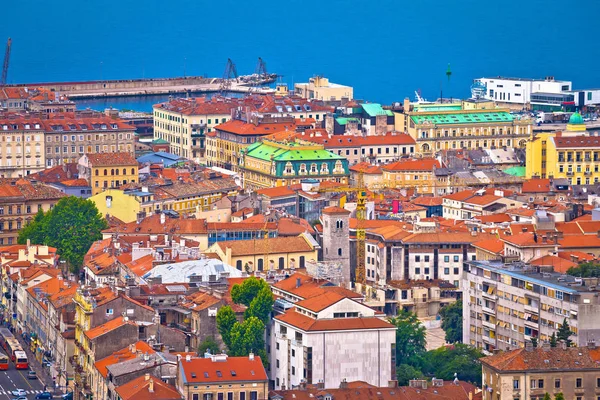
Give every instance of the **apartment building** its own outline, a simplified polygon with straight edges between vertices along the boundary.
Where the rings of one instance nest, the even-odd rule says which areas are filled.
[[[420,159],[414,159],[402,160],[382,166],[383,176],[382,184],[386,187],[391,188],[413,188],[420,194],[436,194],[438,185],[437,179],[435,175],[435,170],[441,167],[440,162],[433,158],[424,158]]]
[[[308,83],[298,83],[294,84],[294,93],[297,95],[307,99],[316,99],[326,101],[341,101],[342,99],[349,100],[353,100],[353,89],[351,86],[347,86],[330,82],[328,78],[320,76],[317,76],[310,78]]]
[[[553,348],[548,344],[541,344],[535,349],[530,343],[524,348],[499,353],[481,359],[482,369],[483,400],[512,399],[516,400],[541,399],[548,393],[553,399],[558,393],[562,393],[565,399],[573,399],[580,400],[597,398],[600,391],[600,377],[598,371],[598,365],[600,361],[600,352],[594,341],[590,341],[587,347],[567,347],[563,345]]]
[[[572,90],[572,81],[555,80],[554,77],[547,77],[543,79],[532,79],[504,77],[499,76],[497,77],[485,77],[477,79],[475,82],[483,86],[484,92],[483,98],[510,105],[526,106],[532,103],[532,95],[540,94],[551,95],[559,95],[566,91]]]
[[[266,400],[268,396],[268,381],[267,374],[260,358],[251,353],[248,357],[230,357],[225,354],[216,354],[206,358],[192,357],[188,355],[179,361],[176,388],[185,400],[207,399]]]
[[[122,152],[134,154],[135,134],[135,127],[126,123],[122,120],[99,114],[88,114],[78,113],[76,114],[63,114],[53,115],[43,121],[45,136],[45,158],[47,167],[76,162],[85,154],[108,153],[112,154]]]
[[[36,213],[40,210],[46,212],[52,208],[61,199],[67,196],[59,190],[47,185],[39,183],[32,183],[23,179],[11,180],[6,183],[0,183],[0,245],[10,244],[16,244],[19,230],[23,228],[27,223],[33,219]]]
[[[384,315],[357,301],[362,296],[322,280],[317,280],[307,275],[297,273],[273,285],[273,293],[287,302],[286,310],[275,317],[270,339],[271,372],[270,377],[275,389],[292,388],[298,386],[302,383],[315,384],[321,383],[324,388],[337,387],[345,378],[349,381],[359,380],[375,386],[384,386],[395,377],[395,327],[383,319]]]
[[[114,153],[104,153],[86,154],[80,157],[78,163],[79,174],[80,178],[87,180],[92,188],[92,195],[96,195],[105,190],[111,188],[119,188],[120,186],[138,182],[138,164],[132,153],[126,152],[116,152]]]
[[[448,219],[465,220],[496,214],[503,213],[511,209],[516,209],[524,205],[524,202],[518,200],[513,196],[508,196],[511,191],[489,188],[491,189],[469,190],[463,190],[449,195],[443,196],[443,217]]]
[[[295,138],[300,138],[304,140],[320,144],[326,149],[338,155],[346,158],[351,166],[361,162],[368,162],[372,164],[382,164],[397,161],[401,158],[414,156],[415,152],[416,143],[412,136],[402,133],[389,132],[383,135],[362,136],[340,135],[335,135],[327,133],[324,129],[316,129],[305,131],[297,134]]]
[[[0,118],[0,134],[3,138],[0,142],[0,177],[5,178],[16,178],[22,176],[26,176],[44,169],[46,165],[44,147],[44,122],[39,118],[33,118],[17,115],[13,115],[9,117]]]
[[[540,343],[548,340],[566,318],[573,333],[571,340],[578,346],[584,346],[600,333],[600,303],[598,299],[597,278],[578,278],[553,272],[547,268],[531,266],[526,264],[506,264],[496,261],[469,261],[463,279],[463,294],[465,307],[463,309],[463,342],[477,347],[488,353],[492,353],[496,349],[504,350],[522,347],[533,338],[537,338]]]

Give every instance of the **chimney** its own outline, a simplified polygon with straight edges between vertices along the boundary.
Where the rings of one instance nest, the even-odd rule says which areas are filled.
[[[319,380],[319,382],[317,384],[317,389],[320,390],[324,389],[324,382],[323,380]]]
[[[146,381],[150,380],[150,374],[148,373],[145,374],[145,379]]]
[[[471,390],[468,394],[468,396],[469,400],[473,400],[473,393]]]
[[[191,355],[187,354],[185,358],[186,358],[186,362],[190,362],[191,360]]]
[[[253,352],[249,353],[249,357],[248,355],[250,361],[254,361],[254,353]]]
[[[154,393],[154,383],[153,379],[150,379],[148,386],[148,390],[150,393]]]
[[[541,348],[546,351],[551,349],[551,346],[549,342],[548,341],[544,341],[542,344]]]
[[[525,350],[528,351],[533,351],[533,343],[529,340],[525,342]]]
[[[164,213],[161,213],[160,216],[160,221],[161,225],[164,225],[166,220],[166,217]]]
[[[594,340],[593,338],[588,340],[587,347],[590,349],[595,349],[596,347],[595,342],[595,338]]]
[[[302,279],[298,278],[296,280],[296,288],[299,288],[301,285],[301,280]]]
[[[348,388],[348,384],[346,378],[344,378],[341,382],[339,387],[341,388],[339,389],[346,389]]]
[[[548,236],[544,235],[542,237],[542,243],[547,243],[547,237]],[[599,236],[600,238],[600,233]]]
[[[567,342],[564,340],[560,340],[560,348],[563,348],[561,349],[566,350],[568,346],[567,347]]]

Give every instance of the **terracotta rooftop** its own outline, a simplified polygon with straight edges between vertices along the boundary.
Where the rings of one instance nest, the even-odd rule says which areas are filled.
[[[544,244],[541,236],[533,232],[523,232],[508,236],[504,236],[501,240],[512,245],[523,247],[554,247],[555,245],[553,241],[549,240]]]
[[[441,168],[440,162],[435,159],[431,158],[421,158],[423,159],[407,160],[403,160],[382,166],[383,171],[431,171],[435,168]]]
[[[473,243],[472,242],[472,246],[476,247],[488,252],[500,255],[504,249],[504,242],[497,238],[491,238]]]
[[[535,178],[528,180],[524,181],[522,187],[522,193],[546,193],[550,191],[550,179]]]
[[[359,163],[354,165],[350,167],[349,166],[350,171],[359,172],[361,172],[365,174],[382,174],[382,171],[381,166],[377,165],[373,165],[367,162],[361,162]]]
[[[335,206],[329,206],[331,207],[326,207],[322,209],[322,214],[343,214],[347,215],[351,213],[351,212],[343,208]]]
[[[185,383],[190,384],[206,384],[224,382],[266,382],[268,379],[260,357],[255,355],[253,361],[248,357],[229,357],[225,355],[217,355],[213,357],[226,357],[225,361],[213,361],[212,358],[192,358],[188,361],[183,357],[179,364],[181,372],[184,376]]]
[[[125,318],[121,316],[117,316],[117,317],[113,319],[108,321],[103,324],[91,329],[84,332],[85,336],[92,340],[109,332],[128,324],[132,325],[136,325],[134,321],[125,320]]]
[[[256,135],[261,136],[271,134],[288,130],[293,132],[296,128],[294,122],[278,123],[261,123],[255,124],[246,122],[239,120],[231,120],[216,126],[215,131],[223,131],[239,135]]]
[[[532,265],[539,266],[548,266],[552,267],[554,271],[565,274],[569,268],[576,267],[578,264],[569,260],[555,256],[550,255],[546,255],[533,260],[529,263]]]
[[[261,189],[257,190],[256,194],[271,198],[286,197],[290,197],[295,195],[296,193],[295,191],[286,186],[280,186],[282,187],[277,187]]]
[[[228,248],[230,249],[233,257],[252,255],[262,255],[267,253],[272,254],[276,254],[300,252],[311,252],[315,248],[302,236],[291,236],[287,237],[280,237],[255,240],[245,240],[225,241],[217,242],[216,245],[220,248],[223,253],[226,253]]]
[[[108,372],[107,367],[111,365],[135,358],[142,354],[148,353],[149,354],[156,353],[145,341],[139,341],[134,344],[130,346],[117,351],[106,357],[98,361],[96,361],[94,365],[101,375],[106,379]]]
[[[486,224],[497,223],[512,222],[512,218],[508,215],[505,213],[501,213],[503,214],[495,214],[487,215],[475,216],[474,218],[482,223]]]
[[[396,329],[395,326],[377,317],[366,317],[335,319],[314,319],[295,311],[295,309],[290,309],[284,313],[276,316],[275,319],[295,327],[303,331],[331,331],[354,330],[385,329]]]
[[[150,375],[143,375],[131,380],[124,384],[115,388],[115,390],[121,400],[180,400],[182,396],[175,387],[166,383],[160,379]]]
[[[363,296],[362,295],[340,286],[336,286],[325,280],[316,279],[304,273],[296,272],[288,278],[280,281],[272,285],[272,287],[278,290],[289,293],[302,299],[306,299],[312,297],[328,292],[335,292],[352,299],[362,300]]]
[[[560,347],[550,348],[545,349],[540,347],[529,350],[524,348],[500,353],[480,359],[481,363],[489,366],[502,373],[526,371],[528,372],[547,371],[569,371],[587,369],[592,369],[597,370],[600,366],[600,348],[591,349],[587,347],[570,347],[564,349]]]
[[[464,190],[448,195],[442,197],[445,199],[457,201],[464,201],[476,194],[475,193],[475,190]]]
[[[441,197],[426,196],[422,196],[412,200],[412,203],[417,205],[429,207],[436,206],[441,206],[443,203],[443,198]]]
[[[115,166],[133,166],[137,167],[138,163],[132,154],[128,152],[113,152],[111,153],[102,153],[86,154],[87,157],[92,167]]]
[[[319,312],[342,300],[347,297],[339,293],[333,292],[324,292],[322,294],[308,298],[309,299],[302,300],[295,303],[296,306],[307,309],[314,312]]]

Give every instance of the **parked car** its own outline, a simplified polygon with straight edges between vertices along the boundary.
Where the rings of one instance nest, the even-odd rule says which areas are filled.
[[[17,397],[21,397],[20,396],[26,397],[26,391],[23,389],[16,389],[12,391],[11,390],[11,394]]]
[[[37,376],[36,371],[30,370],[29,369],[27,376],[28,379],[37,379]]]
[[[27,397],[23,396],[18,396],[20,397],[16,397],[10,400],[28,400]]]
[[[73,400],[73,392],[69,392],[61,396],[61,399],[64,400]]]
[[[48,400],[52,399],[52,394],[48,392],[44,392],[37,394],[35,397],[36,400]]]

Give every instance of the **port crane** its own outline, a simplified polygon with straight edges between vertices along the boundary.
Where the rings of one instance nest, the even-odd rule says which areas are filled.
[[[226,66],[221,83],[220,88],[220,93],[227,92],[231,87],[231,81],[234,79],[238,80],[238,75],[236,67],[234,62],[229,58],[228,58]]]
[[[268,74],[266,64],[262,58],[260,57],[259,56],[257,63],[254,74],[259,76],[260,77],[267,76]]]
[[[314,192],[321,193],[356,193],[356,217],[357,221],[356,236],[356,241],[357,245],[356,252],[357,261],[356,262],[355,283],[360,283],[364,291],[366,282],[365,259],[366,230],[364,226],[364,221],[366,218],[366,212],[367,190],[364,185],[363,173],[359,172],[358,174],[356,187],[352,186],[328,188],[321,188],[313,190]]]
[[[3,65],[2,72],[0,79],[0,86],[2,86],[6,85],[10,58],[12,39],[8,37],[6,48]]]

